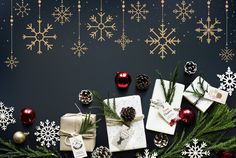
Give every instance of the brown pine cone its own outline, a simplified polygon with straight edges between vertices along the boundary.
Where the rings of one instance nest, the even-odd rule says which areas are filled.
[[[124,122],[129,122],[133,121],[136,115],[136,112],[134,108],[132,107],[125,107],[127,108],[122,108],[121,113],[120,111],[121,118],[122,118]]]
[[[145,90],[149,87],[150,83],[150,79],[149,76],[148,76],[144,74],[140,74],[142,75],[138,75],[136,78],[136,88],[139,90]]]
[[[112,156],[112,154],[107,147],[99,146],[101,147],[98,147],[93,151],[91,156],[93,157],[91,158],[111,158]]]
[[[87,90],[82,90],[79,95],[79,99],[82,104],[90,104],[93,100],[93,96],[91,91]]]

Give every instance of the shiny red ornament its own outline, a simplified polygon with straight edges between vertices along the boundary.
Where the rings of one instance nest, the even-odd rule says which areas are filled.
[[[36,115],[33,109],[29,107],[22,109],[21,112],[20,116],[21,120],[24,124],[32,124],[34,121],[36,117]]]
[[[131,76],[126,72],[117,72],[115,78],[115,83],[117,87],[121,89],[125,89],[128,88],[131,82]]]
[[[180,118],[183,122],[189,124],[187,123],[191,123],[195,120],[195,116],[193,111],[189,109],[181,109],[179,112],[179,116]]]
[[[229,151],[225,151],[221,153],[219,157],[220,158],[234,158],[234,153]]]

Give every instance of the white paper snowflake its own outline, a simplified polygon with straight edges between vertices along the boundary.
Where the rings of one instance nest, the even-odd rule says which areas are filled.
[[[217,76],[220,80],[221,84],[220,82],[220,86],[219,88],[223,90],[225,90],[230,93],[229,94],[231,97],[234,90],[236,87],[236,73],[232,72],[230,67],[228,67],[226,72],[224,72],[226,73],[221,75],[217,74]]]
[[[13,117],[14,108],[12,107],[8,107],[4,106],[3,102],[0,102],[0,125],[1,129],[5,131],[6,130],[8,125],[11,124],[17,123],[16,122],[16,121]]]
[[[40,126],[36,126],[36,130],[38,130],[34,133],[37,137],[36,141],[41,143],[41,146],[45,146],[49,148],[51,145],[55,146],[57,141],[60,141],[59,135],[59,131],[60,127],[55,124],[55,121],[50,122],[49,120],[44,121],[46,122],[41,122],[40,120]]]
[[[149,154],[149,149],[145,149],[144,151],[144,155],[142,155],[138,153],[136,156],[138,158],[157,158],[158,154],[155,152],[151,154],[150,152]]]
[[[187,151],[183,150],[181,154],[183,155],[187,155],[190,158],[201,158],[206,156],[210,156],[210,151],[203,149],[208,146],[207,145],[205,142],[203,142],[200,144],[199,145],[198,139],[193,139],[193,143],[192,147],[189,143],[185,145],[188,149]]]

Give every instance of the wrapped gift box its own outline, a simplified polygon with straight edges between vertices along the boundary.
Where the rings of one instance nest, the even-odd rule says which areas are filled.
[[[86,115],[81,113],[67,113],[61,117],[60,130],[60,151],[70,151],[72,150],[70,145],[69,142],[69,138],[75,136],[79,135],[80,130],[82,122]],[[96,128],[95,128],[87,132],[86,134],[82,134],[82,136],[85,146],[87,152],[91,152],[94,150],[96,142]],[[93,122],[96,122],[96,115],[92,113],[90,117]]]
[[[211,106],[214,101],[209,100],[204,98],[199,99],[198,97],[193,95],[193,93],[191,93],[193,91],[192,86],[192,84],[194,88],[201,92],[202,92],[201,88],[200,87],[199,81],[201,80],[202,81],[204,80],[203,85],[204,89],[207,89],[208,86],[210,86],[203,78],[199,76],[188,86],[189,87],[185,90],[184,94],[184,97],[191,103],[197,107],[200,111],[204,112]],[[191,92],[189,92],[190,90]]]
[[[145,133],[144,122],[142,118],[141,120],[133,122],[130,127],[130,131],[131,129],[133,132],[131,137],[124,148],[120,148],[113,144],[114,140],[122,129],[123,128],[122,125],[108,125],[108,122],[106,122],[107,126],[107,131],[109,144],[109,148],[111,152],[125,151],[130,150],[145,148],[147,147],[146,141],[146,137]],[[134,96],[129,96],[125,97],[115,98],[116,110],[117,114],[120,114],[121,109],[124,107],[133,107],[136,111],[136,116],[141,116],[143,117],[142,109],[141,100],[140,96],[136,95],[132,95]],[[113,99],[109,99],[110,106],[114,105],[113,104],[114,99],[112,98]],[[109,101],[107,99],[103,101],[105,102]]]
[[[156,107],[150,106],[150,107],[147,120],[146,129],[167,134],[174,135],[176,127],[176,124],[172,126],[169,125],[167,121],[163,119],[159,112],[159,110],[161,110]],[[182,99],[183,94],[185,86],[182,84],[176,83],[176,85],[175,94],[172,102],[171,105],[174,109],[179,109],[181,105]],[[154,89],[153,91],[152,100],[156,100],[160,101],[165,102],[165,98],[163,89],[161,85],[161,80],[159,79],[157,79],[155,83]],[[164,83],[167,90],[169,87],[169,81],[164,80]]]

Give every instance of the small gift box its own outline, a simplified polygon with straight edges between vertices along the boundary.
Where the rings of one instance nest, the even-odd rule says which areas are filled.
[[[191,103],[197,107],[200,111],[205,112],[212,104],[215,101],[219,103],[225,104],[226,101],[228,96],[228,93],[226,92],[210,86],[202,77],[198,76],[185,91],[184,93],[184,97]]]
[[[144,121],[143,123],[144,116],[142,112],[141,98],[137,95],[133,95],[135,96],[131,96],[109,99],[104,100],[104,103],[108,103],[116,112],[119,116],[117,117],[121,117],[129,113],[131,114],[129,116],[128,114],[126,119],[131,119],[134,121],[131,121],[128,125],[124,122],[118,118],[119,119],[115,119],[105,115],[106,119],[107,131],[109,144],[109,148],[111,152],[125,151],[130,150],[145,148],[147,147],[146,140],[145,130],[144,125]],[[132,118],[135,114],[135,118],[132,119]],[[115,104],[115,109],[114,107]]]
[[[69,139],[69,138],[79,136],[77,135],[82,135],[83,140],[84,142],[85,148],[87,152],[91,152],[94,150],[96,142],[96,128],[92,128],[92,129],[83,134],[80,134],[81,126],[83,121],[86,117],[86,114],[78,113],[67,113],[61,117],[61,121],[60,128],[61,128],[60,133],[60,151],[71,151],[71,145]],[[96,116],[95,114],[91,114],[89,118],[94,123],[96,123]],[[87,117],[88,119],[88,114]]]
[[[174,135],[176,127],[176,124],[172,125],[169,124],[171,123],[168,123],[166,119],[165,120],[161,114],[162,113],[161,111],[162,109],[157,106],[152,106],[151,104],[149,111],[147,120],[146,129],[167,134]],[[185,86],[183,84],[177,83],[175,85],[175,89],[172,102],[169,107],[171,107],[173,110],[176,109],[175,115],[176,118],[178,114],[178,111],[180,108],[182,100],[182,98]],[[157,79],[154,87],[152,98],[151,100],[156,103],[164,106],[167,104],[170,105],[167,103],[166,102],[166,100],[163,88],[160,79]],[[170,82],[171,81],[163,80],[166,90],[170,89],[169,88]]]

